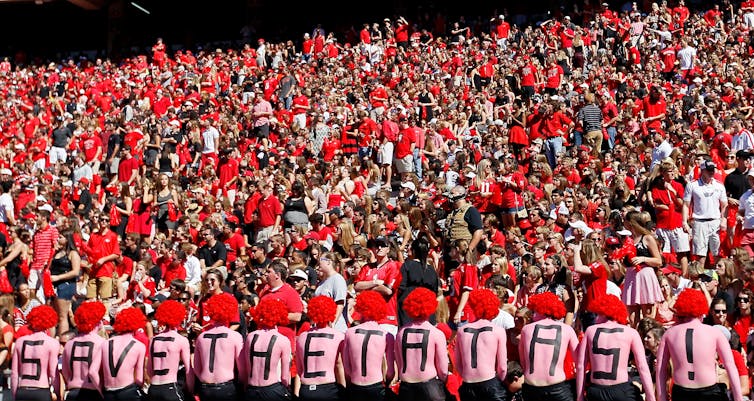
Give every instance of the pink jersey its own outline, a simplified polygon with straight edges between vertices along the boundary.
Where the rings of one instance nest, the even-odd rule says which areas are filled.
[[[612,321],[608,321],[603,323],[591,326],[587,330],[578,348],[576,364],[577,368],[577,401],[584,401],[584,385],[587,363],[589,363],[591,383],[598,385],[609,386],[628,382],[628,367],[629,357],[632,353],[642,382],[646,401],[655,401],[654,388],[642,341],[637,331],[625,325]]]
[[[242,382],[251,386],[260,387],[280,383],[287,387],[290,385],[291,376],[290,368],[292,351],[290,342],[287,337],[279,333],[277,329],[261,329],[248,334],[239,361],[239,376]]]
[[[476,383],[485,381],[496,377],[503,382],[507,371],[507,359],[506,336],[505,330],[492,324],[489,320],[481,319],[471,323],[467,324],[458,329],[455,348],[455,366],[462,379],[466,383]]]
[[[564,369],[564,362],[567,352],[571,352],[574,357],[578,344],[578,339],[573,329],[564,323],[548,318],[528,324],[522,328],[519,346],[519,353],[526,383],[535,386],[548,386],[562,382],[566,379]]]
[[[383,330],[377,322],[369,321],[348,329],[345,335],[343,358],[344,371],[349,383],[361,386],[365,386],[384,382],[391,382],[394,375],[394,345],[395,339],[392,334]],[[387,367],[387,372],[383,376],[383,361]]]
[[[101,385],[100,370],[102,358],[102,353],[101,349],[106,340],[94,331],[87,334],[77,336],[67,342],[64,348],[62,363],[62,372],[66,385],[66,389],[87,389],[96,390],[101,392]]]
[[[140,388],[144,381],[144,360],[146,352],[146,346],[132,335],[132,332],[111,337],[101,347],[103,382],[104,390],[117,390],[136,383]]]
[[[177,376],[181,362],[185,368],[187,377],[190,377],[191,373],[190,347],[188,339],[181,335],[175,330],[170,330],[153,337],[150,342],[149,355],[147,361],[147,373],[151,379],[150,383],[156,385],[175,383],[177,382]]]
[[[58,341],[43,332],[38,332],[22,337],[15,341],[13,349],[11,380],[11,390],[14,397],[19,387],[48,388],[52,385],[57,385],[58,371],[58,357],[60,346]]]
[[[335,372],[336,364],[343,348],[344,334],[329,327],[328,328],[314,329],[300,335],[296,341],[296,349],[295,353],[297,370],[301,378],[302,385],[315,385],[333,383],[336,381]]]
[[[425,382],[437,377],[444,382],[447,378],[449,361],[445,336],[442,332],[427,321],[413,322],[399,329],[395,344],[395,355],[399,379],[404,382],[411,383]]]
[[[197,336],[195,343],[194,364],[193,364],[195,376],[200,382],[209,384],[216,383],[224,383],[234,379],[234,370],[236,362],[239,360],[243,346],[243,339],[241,334],[224,326],[215,326]]]
[[[698,319],[692,319],[686,322],[675,325],[666,331],[661,340],[658,351],[656,377],[656,383],[666,383],[668,378],[669,361],[673,367],[672,377],[674,384],[687,388],[701,388],[711,386],[717,383],[717,361],[720,356],[729,377],[736,379],[739,375],[733,357],[730,345],[720,330],[714,327],[705,325]],[[739,380],[730,380],[730,386],[734,401],[742,401],[741,389]],[[657,385],[657,401],[667,401],[668,397],[666,385]]]

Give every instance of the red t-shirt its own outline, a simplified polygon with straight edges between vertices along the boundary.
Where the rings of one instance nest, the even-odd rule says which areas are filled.
[[[258,205],[257,210],[259,217],[259,225],[263,228],[273,226],[276,220],[276,217],[282,215],[283,210],[279,200],[273,195],[260,201]]]
[[[285,304],[289,313],[303,313],[303,304],[300,296],[293,287],[286,283],[276,290],[267,289],[263,290],[261,294],[260,300],[263,300],[267,298],[279,300]],[[278,326],[278,331],[289,339],[292,345],[295,343],[295,324],[291,324],[286,326]]]
[[[584,308],[588,308],[589,302],[591,302],[607,293],[607,280],[608,272],[606,266],[599,262],[594,262],[588,266],[592,273],[585,278],[586,286],[586,292],[584,296]]]
[[[385,286],[391,288],[393,292],[392,296],[388,299],[387,312],[386,318],[379,322],[381,324],[390,324],[397,325],[397,289],[401,282],[402,278],[400,274],[400,263],[390,260],[379,267],[365,267],[361,269],[355,281],[356,282],[372,281],[375,279],[383,280]]]
[[[88,260],[94,263],[100,258],[115,254],[120,255],[120,249],[117,234],[109,229],[105,234],[95,233],[91,235],[88,244],[89,249]],[[115,267],[112,261],[103,264],[100,266],[93,266],[90,274],[90,278],[92,275],[96,278],[105,277],[112,277]]]

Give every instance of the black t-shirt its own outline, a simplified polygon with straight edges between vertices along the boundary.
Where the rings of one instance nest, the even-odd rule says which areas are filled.
[[[227,259],[227,249],[224,243],[217,241],[214,246],[206,245],[199,249],[198,255],[199,259],[205,260],[205,265],[208,267],[212,265],[219,260],[223,260],[224,263]]]
[[[747,180],[748,170],[742,171],[736,170],[726,176],[724,183],[725,189],[728,196],[735,199],[739,199],[749,188]]]
[[[109,136],[107,146],[107,158],[109,158],[113,157],[113,153],[115,150],[116,146],[122,146],[122,138],[119,132],[114,132]]]
[[[468,209],[464,215],[464,220],[468,225],[469,230],[472,234],[478,230],[483,229],[483,225],[481,215],[477,208],[472,206]]]
[[[69,139],[72,137],[72,132],[67,126],[63,125],[52,132],[53,141],[52,146],[60,148],[65,148],[68,144]]]

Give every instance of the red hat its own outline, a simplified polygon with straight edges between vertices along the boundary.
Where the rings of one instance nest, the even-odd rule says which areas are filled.
[[[288,324],[288,310],[285,304],[281,300],[270,298],[264,298],[253,310],[252,315],[254,320],[259,328],[266,329],[272,328],[276,326]]]
[[[528,305],[529,309],[541,315],[557,320],[562,319],[566,314],[565,306],[561,299],[551,292],[546,292],[537,294],[530,297]]]
[[[89,301],[81,304],[74,313],[74,321],[79,333],[88,333],[95,329],[101,322],[106,312],[106,308],[102,302],[98,301]]]
[[[304,236],[304,240],[307,240],[312,239],[318,241],[320,240],[320,237],[318,233],[314,231],[310,231]]]
[[[614,245],[618,245],[620,244],[620,240],[618,238],[614,237],[609,237],[605,239],[605,244],[608,246]]]
[[[175,300],[166,300],[160,304],[155,313],[155,318],[159,324],[168,328],[174,328],[179,326],[184,320],[187,314],[187,311],[183,304]]]
[[[144,328],[147,322],[146,318],[142,310],[136,307],[130,307],[119,312],[116,317],[113,326],[113,330],[117,333],[123,333],[132,332]]]
[[[678,267],[669,264],[664,266],[661,270],[662,273],[666,275],[669,274],[673,273],[678,274],[682,274],[682,270]]]
[[[225,218],[228,223],[239,224],[239,219],[234,215],[229,215]]]
[[[79,183],[88,184],[90,183],[89,179],[85,177],[83,177],[79,179]]]
[[[529,219],[523,219],[518,221],[518,227],[523,230],[526,229],[532,228],[532,225]]]
[[[420,287],[413,290],[404,300],[403,307],[409,317],[414,320],[424,320],[435,313],[438,303],[436,293],[426,288]]]
[[[588,310],[599,315],[602,315],[609,319],[621,324],[627,324],[628,320],[628,313],[625,304],[617,296],[610,294],[605,294],[597,299],[596,301],[589,304]]]
[[[500,312],[499,308],[500,302],[499,298],[490,290],[485,288],[480,288],[470,292],[468,301],[473,313],[477,318],[482,319],[491,320],[495,318]]]
[[[330,323],[336,320],[337,306],[332,298],[322,295],[312,298],[309,302],[307,308],[307,313],[311,322],[318,327],[325,327]]]
[[[379,321],[385,318],[387,313],[387,304],[383,296],[373,290],[366,290],[358,294],[356,298],[355,309],[362,317],[364,321]]]
[[[590,148],[589,147],[585,145],[582,145],[577,149],[582,150],[588,152],[590,151]]]
[[[26,320],[29,327],[33,332],[37,332],[46,330],[56,326],[58,322],[58,314],[51,306],[45,305],[41,305],[33,308],[28,314]]]
[[[708,313],[708,306],[706,297],[700,290],[689,288],[682,291],[678,296],[673,308],[675,313],[676,317],[702,317]]]
[[[206,302],[206,311],[211,320],[217,323],[226,325],[238,318],[238,304],[235,298],[230,294],[226,293],[222,293],[213,296]]]

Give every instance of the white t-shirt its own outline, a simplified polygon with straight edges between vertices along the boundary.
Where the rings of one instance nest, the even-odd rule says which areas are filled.
[[[697,52],[695,48],[688,46],[678,51],[677,56],[679,62],[679,66],[680,70],[688,70],[692,68],[694,59],[696,56]]]
[[[754,229],[754,196],[752,196],[752,190],[750,189],[741,196],[739,202],[739,206],[738,210],[743,211],[743,215],[744,219],[742,226],[743,229]],[[0,197],[0,201],[3,199]]]
[[[202,278],[202,274],[201,265],[199,259],[195,256],[191,255],[187,255],[186,259],[184,263],[184,267],[186,271],[186,284],[190,286],[195,286],[201,283]]]
[[[215,140],[219,138],[219,130],[211,126],[205,130],[202,134],[203,141],[204,147],[201,153],[205,154],[216,153],[217,149],[215,147]]]
[[[15,217],[14,210],[14,205],[12,197],[9,193],[3,193],[0,197],[0,222],[9,223],[9,217]]]
[[[712,179],[709,184],[704,184],[701,178],[687,184],[684,195],[684,202],[692,202],[692,219],[718,219],[722,216],[720,206],[722,202],[727,202],[726,192],[724,186],[716,180]]]

